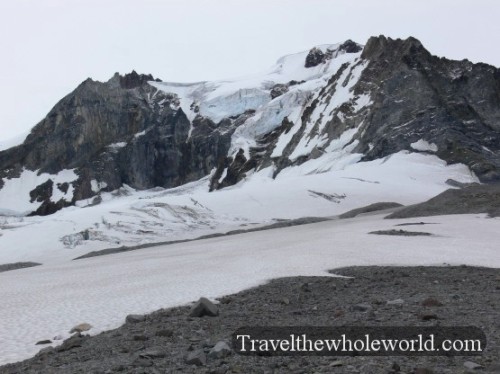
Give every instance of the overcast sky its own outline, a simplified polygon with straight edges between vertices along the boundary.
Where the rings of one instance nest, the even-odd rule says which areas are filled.
[[[467,58],[473,62],[483,61],[500,67],[500,50],[498,46],[500,31],[500,2],[496,0],[344,0],[113,0],[0,0],[0,142],[27,131],[43,118],[55,103],[88,77],[103,81],[108,80],[115,72],[126,73],[132,70],[153,75],[165,81],[195,81],[228,78],[261,71],[274,63],[280,56],[308,49],[314,45],[340,42],[350,38],[364,45],[369,36],[383,34],[394,38],[415,36],[434,54],[455,59]]]

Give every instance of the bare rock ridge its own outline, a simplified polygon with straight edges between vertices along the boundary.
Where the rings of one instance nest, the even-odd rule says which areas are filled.
[[[177,186],[211,175],[207,189],[215,190],[238,183],[251,171],[273,166],[275,177],[285,168],[321,157],[326,153],[339,151],[361,155],[361,162],[383,158],[402,150],[432,153],[449,163],[464,163],[484,182],[500,181],[500,70],[490,65],[445,59],[431,55],[417,39],[395,40],[381,36],[370,38],[364,47],[349,40],[335,47],[324,49],[317,47],[304,55],[303,67],[308,71],[320,71],[337,58],[350,55],[326,80],[324,85],[306,95],[300,103],[302,111],[299,119],[284,116],[280,123],[263,134],[256,134],[249,149],[237,148],[233,136],[254,119],[257,108],[279,102],[281,110],[285,110],[288,98],[298,94],[306,82],[299,80],[278,82],[260,89],[253,98],[247,91],[245,99],[255,103],[254,107],[245,107],[237,114],[215,119],[202,111],[204,103],[194,99],[187,110],[178,94],[159,89],[153,76],[133,72],[124,76],[117,74],[107,82],[98,82],[88,79],[54,106],[47,116],[33,128],[23,144],[0,152],[0,191],[8,179],[19,178],[26,170],[50,175],[31,190],[28,200],[39,204],[30,214],[50,214],[79,200],[93,198],[103,191],[113,191],[126,184],[136,189]],[[72,169],[77,176],[75,180],[62,182],[51,176]],[[336,150],[334,141],[347,133],[351,134],[347,142]],[[415,149],[414,144],[422,140],[433,144],[429,149]],[[267,92],[267,96],[257,96],[262,92]]]

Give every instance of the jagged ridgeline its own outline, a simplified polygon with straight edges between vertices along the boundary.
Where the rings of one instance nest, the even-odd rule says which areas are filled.
[[[177,186],[208,176],[207,189],[219,189],[236,184],[254,171],[269,167],[274,177],[288,167],[311,161],[310,173],[328,171],[336,162],[351,163],[382,158],[401,151],[432,153],[448,163],[464,163],[483,183],[500,180],[500,70],[492,66],[468,61],[453,61],[431,55],[417,39],[395,40],[380,36],[370,38],[364,47],[351,41],[339,44],[319,46],[309,51],[283,57],[265,74],[237,80],[183,84],[162,82],[149,75],[140,75],[135,72],[124,76],[116,75],[104,83],[88,79],[58,103],[19,146],[0,152],[0,195],[6,202],[10,192],[17,191],[20,199],[25,194],[26,202],[9,202],[5,211],[17,214],[50,214],[79,200],[97,197],[101,191],[112,191],[126,185],[136,189]]]

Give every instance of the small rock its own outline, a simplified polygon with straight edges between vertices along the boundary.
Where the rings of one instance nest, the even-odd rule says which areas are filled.
[[[284,297],[281,302],[283,303],[281,304],[288,305],[290,304],[290,302],[289,298],[285,297]]]
[[[344,363],[343,361],[339,360],[334,360],[336,361],[332,361],[329,365],[331,367],[339,367],[343,365]]]
[[[434,298],[430,297],[429,297],[422,301],[422,306],[427,307],[439,307],[444,305],[438,300]]]
[[[311,292],[311,291],[309,283],[305,282],[306,283],[301,284],[300,289],[301,291],[306,292]]]
[[[166,356],[166,353],[160,348],[151,348],[139,354],[139,357],[146,358],[154,359],[157,358],[162,358]]]
[[[231,349],[227,343],[223,341],[220,341],[209,351],[208,356],[209,358],[218,359],[219,359],[223,358],[231,354],[232,350]]]
[[[335,318],[339,318],[345,315],[345,314],[344,310],[340,309],[338,309],[334,311],[333,315]]]
[[[387,305],[402,305],[406,302],[402,299],[397,299],[393,300],[387,301]]]
[[[79,333],[84,332],[90,330],[92,327],[93,326],[87,323],[82,323],[73,327],[70,331],[71,334],[76,333],[74,332]]]
[[[59,335],[56,335],[52,340],[56,341],[65,339],[62,337],[64,336]]]
[[[472,370],[482,369],[483,367],[483,366],[474,362],[471,361],[467,361],[463,364],[467,369]]]
[[[126,316],[126,323],[137,323],[142,322],[145,320],[145,316],[143,315],[132,314]]]
[[[393,363],[389,372],[392,373],[399,373],[401,369],[400,366],[397,362],[393,362]]]
[[[51,344],[52,342],[53,341],[46,339],[48,340],[42,340],[37,342],[36,345],[42,345]]]
[[[185,360],[186,364],[191,365],[202,366],[206,364],[206,356],[203,350],[202,349],[198,349],[198,350],[193,351],[188,354]]]
[[[203,297],[199,299],[199,300],[191,309],[191,310],[189,314],[190,317],[200,317],[207,316],[214,317],[218,315],[219,314],[218,307],[209,300]]]
[[[352,310],[358,312],[366,312],[371,309],[372,309],[371,305],[364,303],[359,303],[361,304],[357,304],[353,306],[352,305]]]
[[[434,320],[438,319],[437,315],[433,313],[423,313],[421,314],[420,315],[420,319],[424,321],[427,321]]]
[[[201,346],[204,348],[209,348],[210,350],[213,346],[214,348],[214,344],[210,339],[206,339],[202,342]]]
[[[233,301],[232,297],[228,296],[227,296],[220,299],[220,303],[223,304],[228,304],[232,302]]]
[[[53,354],[55,351],[55,349],[51,346],[47,347],[46,347],[40,350],[37,354],[38,357],[43,356],[45,356]]]
[[[155,335],[161,337],[169,337],[173,336],[173,330],[169,329],[164,329],[157,331]]]
[[[55,349],[59,352],[63,352],[68,351],[74,348],[81,347],[83,342],[83,336],[79,333],[77,333],[64,341],[61,345]]]

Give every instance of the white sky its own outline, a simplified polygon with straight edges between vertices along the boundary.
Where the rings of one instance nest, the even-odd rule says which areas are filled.
[[[310,49],[314,45],[339,42],[349,39],[364,44],[369,36],[382,34],[392,37],[416,36],[434,54],[455,59],[467,58],[473,62],[483,61],[500,67],[500,50],[498,46],[500,2],[495,0],[317,0],[59,0],[0,0],[0,142],[27,131],[43,118],[55,103],[88,77],[106,81],[117,71],[123,74],[133,70],[151,74],[165,81],[192,81],[228,78],[260,71],[272,65],[279,56]]]

